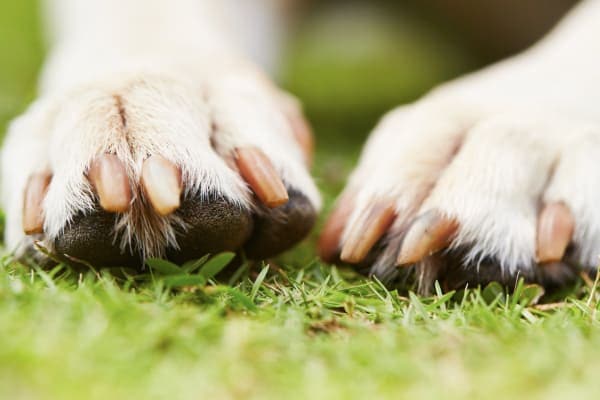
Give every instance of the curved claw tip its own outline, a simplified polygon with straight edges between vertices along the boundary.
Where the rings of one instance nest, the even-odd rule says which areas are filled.
[[[144,161],[142,168],[141,183],[150,202],[154,210],[161,216],[166,216],[172,213],[179,208],[181,195],[183,188],[181,178],[181,172],[177,166],[163,157],[158,155],[153,155]]]
[[[537,251],[536,257],[538,263],[558,262],[562,259],[568,246],[571,241],[575,225],[574,218],[569,209],[564,203],[552,203],[545,206],[539,216],[537,234]]]
[[[236,148],[235,155],[235,160],[241,176],[247,182],[261,202],[271,209],[285,204],[289,199],[287,190],[275,168],[268,157],[259,149],[253,147]]]
[[[402,266],[411,265],[436,252],[445,248],[451,243],[452,239],[459,227],[458,222],[454,219],[449,218],[442,215],[437,210],[431,210],[416,219],[416,220],[409,229],[403,241],[400,253],[397,259],[397,265]]]
[[[352,227],[342,248],[340,257],[342,261],[355,264],[362,262],[376,242],[383,236],[396,218],[395,207],[389,202],[385,201],[373,204],[368,210],[366,216],[355,223]]]
[[[30,235],[43,233],[43,225],[44,221],[43,210],[43,201],[51,180],[51,174],[43,172],[45,173],[37,173],[30,176],[25,187],[23,209],[22,224],[25,234]]]
[[[130,207],[132,195],[126,170],[121,160],[115,154],[102,154],[94,159],[91,165],[87,175],[98,196],[100,205],[105,211],[115,213],[127,211]]]

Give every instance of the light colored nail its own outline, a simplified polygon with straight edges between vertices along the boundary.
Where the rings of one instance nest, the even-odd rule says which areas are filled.
[[[314,136],[312,132],[310,125],[306,119],[301,115],[296,115],[296,114],[289,117],[290,122],[294,136],[296,140],[300,146],[306,160],[306,164],[310,166],[312,162],[314,150]]]
[[[236,163],[240,173],[243,178],[249,185],[257,196],[267,207],[274,208],[284,204],[289,200],[288,193],[279,175],[270,160],[260,149],[253,147],[236,148],[235,155]]]
[[[396,216],[394,206],[387,201],[383,201],[374,204],[369,208],[365,217],[358,220],[351,229],[349,234],[342,248],[340,257],[342,261],[350,263],[361,263],[375,244],[386,232],[393,222]]]
[[[318,245],[318,252],[322,260],[329,262],[334,262],[340,251],[340,240],[347,221],[353,207],[353,203],[351,200],[349,195],[345,195],[338,200],[334,210],[329,216],[320,235]]]
[[[538,263],[556,262],[561,260],[572,238],[575,224],[574,219],[568,207],[563,202],[547,204],[543,209],[539,216],[537,233],[537,259]]]
[[[154,210],[161,216],[165,216],[170,214],[179,208],[182,189],[181,172],[177,166],[163,157],[158,155],[153,155],[144,161],[142,169],[141,183],[148,198]]]
[[[459,227],[458,222],[454,219],[443,216],[436,210],[430,210],[419,217],[415,220],[404,237],[399,255],[397,259],[397,265],[402,266],[411,265],[434,253],[443,249],[451,243],[452,239]]]
[[[114,154],[102,154],[94,159],[90,166],[87,176],[98,196],[100,205],[105,211],[115,213],[128,211],[131,203],[132,195],[127,174],[124,166],[120,159]]]
[[[26,184],[24,195],[23,215],[23,219],[22,223],[25,234],[30,235],[43,233],[43,226],[44,220],[42,204],[51,180],[51,175],[48,173],[37,173],[30,176]]]

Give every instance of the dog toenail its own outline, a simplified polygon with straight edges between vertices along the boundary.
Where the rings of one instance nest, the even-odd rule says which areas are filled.
[[[286,203],[289,199],[288,193],[279,175],[270,160],[260,149],[254,147],[236,148],[235,157],[236,163],[241,175],[249,185],[260,200],[264,204],[268,207],[273,208],[280,206]]]
[[[364,217],[357,221],[351,229],[342,249],[340,258],[345,262],[352,263],[359,263],[364,259],[375,244],[386,232],[393,222],[396,216],[394,206],[388,201],[379,201],[372,204],[366,212]]]
[[[26,235],[43,233],[43,225],[44,221],[43,210],[43,201],[51,180],[51,174],[42,172],[31,175],[27,182],[24,195],[23,218],[23,229]]]
[[[571,240],[574,229],[574,219],[568,207],[563,203],[553,203],[545,206],[540,214],[538,222],[537,241],[537,260],[539,263],[556,262],[561,260]]]
[[[161,156],[153,155],[144,161],[142,172],[141,183],[147,195],[154,210],[160,215],[165,216],[170,214],[179,208],[182,189],[181,173],[179,169],[171,162]]]
[[[449,218],[442,215],[436,210],[430,210],[418,218],[409,229],[403,241],[400,253],[397,259],[397,265],[404,266],[413,264],[434,253],[448,246],[450,243],[459,226],[458,222],[454,219]]]
[[[87,175],[89,180],[98,196],[100,205],[105,211],[114,213],[127,211],[130,207],[132,196],[128,178],[125,168],[123,164],[116,155],[110,154],[104,154],[95,158],[91,165]]]

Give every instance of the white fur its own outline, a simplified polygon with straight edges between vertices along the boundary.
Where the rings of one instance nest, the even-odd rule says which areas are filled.
[[[374,198],[389,198],[395,202],[398,216],[391,230],[391,237],[403,234],[416,216],[434,208],[460,221],[460,231],[452,245],[468,247],[467,261],[476,264],[484,257],[496,257],[505,273],[532,272],[535,254],[536,221],[541,202],[563,201],[569,206],[577,222],[573,239],[577,249],[576,260],[587,267],[596,268],[600,252],[600,174],[597,165],[600,155],[600,41],[600,1],[588,0],[580,5],[545,39],[531,49],[513,58],[441,86],[415,104],[400,108],[386,117],[375,130],[364,151],[357,169],[352,176],[347,190],[357,193],[357,206],[346,229],[346,235]],[[390,267],[398,252],[399,240],[390,240],[388,248],[375,266],[380,272]]]
[[[121,247],[133,246],[147,256],[161,256],[167,245],[176,246],[174,230],[186,223],[174,217],[158,217],[150,208],[139,185],[142,162],[150,155],[159,154],[181,167],[186,195],[220,194],[241,207],[252,207],[249,189],[233,168],[233,151],[237,146],[252,145],[264,150],[288,184],[304,192],[318,210],[320,203],[319,195],[311,180],[285,114],[291,103],[251,65],[250,58],[269,63],[276,46],[268,37],[276,30],[276,25],[240,24],[245,7],[252,5],[265,12],[256,14],[264,19],[274,19],[272,8],[260,0],[246,1],[242,8],[238,0],[215,1],[205,0],[52,0],[47,2],[53,44],[41,78],[39,99],[11,125],[2,156],[3,200],[8,213],[6,243],[12,250],[25,240],[21,226],[23,190],[28,176],[39,169],[49,170],[54,174],[44,202],[44,236],[48,247],[78,213],[88,211],[94,207],[94,195],[85,174],[94,157],[105,152],[115,153],[125,164],[135,196],[131,210],[123,214],[114,229]]]

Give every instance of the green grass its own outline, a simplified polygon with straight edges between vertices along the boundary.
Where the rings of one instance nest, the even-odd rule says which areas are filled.
[[[175,266],[154,261],[151,271],[137,276],[123,271],[91,271],[81,274],[61,265],[51,271],[25,267],[6,256],[0,264],[0,399],[34,399],[271,398],[275,399],[484,398],[595,398],[600,391],[600,287],[584,275],[562,298],[544,297],[540,304],[541,288],[519,284],[510,295],[497,285],[423,298],[413,295],[408,287],[395,292],[341,267],[322,265],[314,254],[315,233],[297,248],[266,264],[244,264],[229,282],[217,282],[211,277],[227,261],[223,259],[206,264]],[[403,23],[401,33],[384,24],[364,24],[360,21],[351,26],[328,28],[317,21],[298,37],[283,83],[304,99],[320,141],[314,172],[328,210],[357,156],[362,139],[379,114],[399,102],[411,100],[437,82],[470,65],[470,60],[430,30]],[[33,98],[36,72],[43,54],[33,0],[0,1],[0,125],[16,114]]]
[[[497,286],[423,298],[387,290],[378,283],[314,262],[302,268],[255,265],[255,269],[243,274],[231,285],[213,283],[173,288],[166,283],[170,275],[150,274],[117,278],[115,274],[89,272],[83,276],[61,267],[49,272],[27,271],[11,262],[0,273],[0,392],[3,398],[93,399],[118,398],[293,398],[564,398],[576,395],[591,399],[600,389],[600,364],[599,295],[597,286],[581,284],[566,301],[543,306],[534,304],[539,288],[519,285],[513,295],[504,294]]]

